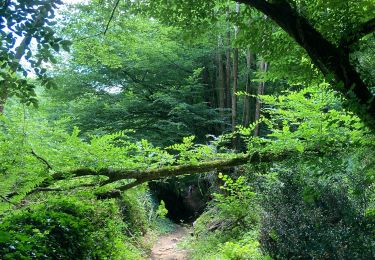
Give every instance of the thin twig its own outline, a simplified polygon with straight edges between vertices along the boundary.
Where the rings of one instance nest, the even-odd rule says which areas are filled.
[[[114,14],[119,4],[120,0],[117,0],[117,1],[114,8],[113,9],[110,17],[107,24],[105,29],[103,33],[105,35],[109,27],[110,23],[112,20],[114,16]]]
[[[34,150],[33,151],[32,149],[31,154],[46,165],[49,170],[50,170],[54,169],[52,167],[47,160],[36,154]]]
[[[17,205],[17,204],[11,201],[5,197],[1,195],[0,194],[0,198],[4,201],[8,203],[13,205]]]

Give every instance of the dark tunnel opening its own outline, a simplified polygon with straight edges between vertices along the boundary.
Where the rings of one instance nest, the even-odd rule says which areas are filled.
[[[172,178],[163,182],[150,182],[149,186],[152,193],[157,199],[159,203],[162,199],[168,212],[167,217],[175,223],[192,223],[199,215],[203,213],[209,199],[209,183],[196,177],[187,176],[182,178]]]

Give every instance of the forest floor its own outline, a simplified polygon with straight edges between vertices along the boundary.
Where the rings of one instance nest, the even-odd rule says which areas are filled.
[[[184,249],[177,248],[178,241],[179,242],[187,236],[189,235],[189,228],[176,224],[174,231],[171,232],[158,238],[153,246],[151,251],[150,260],[188,260],[189,251]]]

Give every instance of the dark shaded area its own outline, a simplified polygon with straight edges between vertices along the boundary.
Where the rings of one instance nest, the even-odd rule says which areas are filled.
[[[193,222],[203,211],[209,199],[209,185],[208,181],[203,179],[198,176],[186,176],[182,177],[175,177],[163,182],[150,182],[149,186],[152,193],[157,199],[159,203],[162,199],[164,201],[168,212],[167,217],[177,223],[183,222],[186,223]]]
[[[346,164],[334,164],[334,171],[329,172],[331,178],[323,178],[312,175],[308,179],[299,172],[298,165],[293,169],[279,169],[278,181],[267,185],[272,185],[268,188],[269,192],[261,201],[264,212],[261,221],[261,231],[260,241],[263,247],[273,259],[374,259],[374,236],[375,218],[369,214],[364,214],[367,205],[360,202],[367,190],[362,178],[366,175],[356,172],[351,177],[345,172]],[[353,197],[353,187],[361,187]],[[329,159],[325,159],[320,165],[329,165]],[[343,178],[346,174],[348,178]]]

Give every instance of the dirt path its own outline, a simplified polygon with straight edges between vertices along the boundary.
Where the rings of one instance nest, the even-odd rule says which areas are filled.
[[[183,227],[177,224],[175,229],[172,233],[162,236],[157,240],[152,249],[151,253],[150,260],[188,260],[188,252],[189,251],[177,248],[177,243],[181,240],[188,235],[189,231],[186,227]]]

